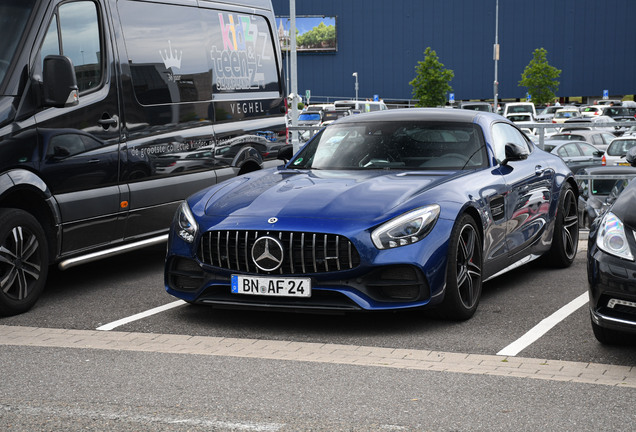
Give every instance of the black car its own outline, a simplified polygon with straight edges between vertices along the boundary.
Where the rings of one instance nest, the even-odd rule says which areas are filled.
[[[632,180],[618,196],[610,208],[592,224],[588,243],[587,262],[591,319],[591,323],[595,336],[601,343],[608,344],[621,343],[635,338],[627,338],[626,335],[636,335],[636,181]],[[636,166],[636,147],[628,152],[627,159],[632,166]]]
[[[578,206],[579,224],[581,228],[588,228],[599,215],[603,214],[607,207],[613,203],[619,190],[623,189],[625,184],[631,179],[636,177],[636,168],[624,166],[617,167],[602,166],[586,168],[578,171],[576,177],[579,188]]]

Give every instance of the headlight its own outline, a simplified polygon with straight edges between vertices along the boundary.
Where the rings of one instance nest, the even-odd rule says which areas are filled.
[[[180,205],[180,206],[177,212],[177,233],[180,238],[189,243],[193,242],[195,237],[198,230],[198,225],[195,220],[193,215],[187,203],[185,202]]]
[[[430,205],[410,212],[402,215],[382,225],[372,232],[372,240],[375,246],[379,249],[388,249],[412,244],[421,240],[430,232],[438,218],[440,211],[439,205]]]
[[[597,247],[607,253],[622,258],[634,261],[627,239],[622,221],[615,215],[611,212],[608,212],[603,218],[599,226],[596,241]]]

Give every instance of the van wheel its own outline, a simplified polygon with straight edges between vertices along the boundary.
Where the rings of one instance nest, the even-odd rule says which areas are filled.
[[[16,209],[0,209],[0,315],[4,316],[13,315],[25,312],[33,306],[40,295],[45,285],[48,272],[48,243],[43,229],[34,217],[25,211]]]

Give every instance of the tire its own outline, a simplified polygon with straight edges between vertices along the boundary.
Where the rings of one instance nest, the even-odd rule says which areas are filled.
[[[478,306],[482,289],[483,248],[479,230],[475,221],[470,215],[463,214],[453,228],[450,240],[448,252],[448,260],[446,274],[446,286],[444,299],[440,311],[444,318],[458,321],[467,320],[473,316]]]
[[[48,272],[48,243],[43,228],[32,215],[24,211],[16,209],[0,209],[0,316],[7,316],[26,312],[34,305],[44,288]]]
[[[577,252],[579,237],[578,212],[577,207],[577,198],[570,184],[565,183],[562,188],[557,213],[551,248],[545,256],[547,264],[556,268],[562,268],[569,267],[573,262]]]

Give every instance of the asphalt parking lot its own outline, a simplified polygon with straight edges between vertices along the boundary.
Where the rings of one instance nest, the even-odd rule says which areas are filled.
[[[507,409],[524,417],[532,410],[548,417],[548,421],[528,420],[518,430],[535,430],[546,424],[560,430],[595,430],[611,423],[616,431],[635,419],[631,408],[617,413],[615,408],[636,396],[636,344],[629,340],[625,346],[609,347],[598,344],[591,331],[586,299],[585,246],[584,241],[572,268],[556,271],[534,263],[486,283],[478,313],[467,322],[447,322],[422,312],[338,315],[322,315],[218,310],[184,304],[166,294],[162,287],[163,248],[155,248],[54,273],[45,293],[32,312],[0,320],[0,341],[7,379],[1,399],[0,425],[19,425],[7,430],[32,430],[44,421],[93,418],[90,422],[79,421],[78,427],[102,428],[115,417],[124,427],[111,430],[507,430]],[[399,400],[400,414],[380,404],[366,421],[357,414],[346,417],[336,400],[363,410],[384,392]],[[540,395],[587,402],[574,408],[580,420],[597,418],[573,429],[562,408],[541,402]],[[403,406],[439,397],[436,410],[457,406],[435,421]],[[235,411],[225,400],[238,397],[253,402],[268,397],[272,410]],[[479,415],[457,414],[465,397],[485,398],[473,404]],[[206,400],[210,388],[214,388],[215,407],[197,405],[195,394]],[[121,413],[129,397],[138,404],[139,414]],[[175,396],[192,410],[190,415],[173,409]],[[598,419],[589,404],[612,405]],[[298,398],[319,397],[315,404],[297,406]],[[64,392],[64,404],[54,403],[57,386]],[[345,382],[355,382],[365,376],[364,386],[340,386]],[[286,386],[291,386],[298,397],[293,400]],[[326,372],[331,384],[323,383]],[[471,388],[481,388],[481,397]]]

